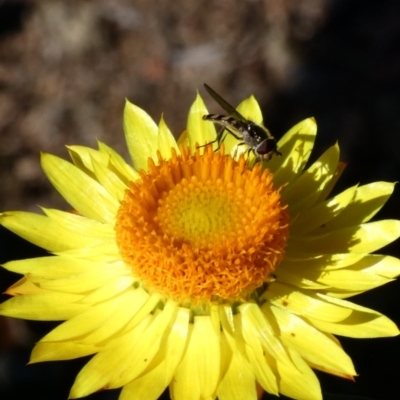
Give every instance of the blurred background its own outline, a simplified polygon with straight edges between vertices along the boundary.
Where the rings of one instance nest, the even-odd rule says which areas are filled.
[[[167,0],[82,0],[0,1],[0,210],[19,210],[38,211],[37,205],[66,209],[66,205],[46,179],[40,168],[39,151],[49,152],[67,158],[66,143],[96,147],[96,138],[113,147],[128,159],[122,131],[122,115],[125,97],[148,112],[158,122],[162,113],[176,136],[185,128],[188,110],[198,89],[212,112],[222,111],[202,88],[205,81],[233,105],[253,93],[263,109],[264,121],[277,139],[293,125],[308,116],[316,117],[319,133],[312,160],[337,141],[341,148],[341,159],[350,162],[337,187],[338,191],[350,185],[375,181],[399,181],[400,175],[400,2],[364,0],[207,0],[203,1]],[[33,344],[56,324],[36,323],[0,318],[0,399],[42,400],[66,399],[75,375],[88,359],[26,366]],[[326,399],[364,398],[389,399],[397,397],[399,376],[400,338],[361,340],[339,338],[354,362],[359,376],[352,382],[318,373]],[[357,297],[355,301],[385,314],[400,324],[400,284],[395,282]],[[0,262],[36,256],[45,253],[1,228]],[[377,218],[400,218],[399,205],[400,198],[398,188]],[[15,275],[0,271],[0,291],[4,290],[19,278]],[[115,400],[119,391],[107,391],[87,397],[94,400]],[[387,247],[382,253],[400,256],[399,243]]]

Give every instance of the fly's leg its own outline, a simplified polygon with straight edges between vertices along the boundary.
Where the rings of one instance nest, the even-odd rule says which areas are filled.
[[[216,139],[203,145],[200,145],[196,147],[198,148],[207,147],[205,146],[211,145],[215,143],[218,143],[218,145],[215,151],[217,151],[221,148],[220,147],[221,142],[225,139],[226,135],[224,135],[223,139],[222,139],[224,128],[222,127],[218,132],[216,136]]]
[[[249,157],[251,152],[255,153],[254,152],[254,151],[250,146],[246,151],[246,158],[248,163],[250,163],[250,159]],[[243,141],[239,143],[238,143],[236,147],[235,152],[233,156],[236,159],[238,151],[238,147],[247,144]]]
[[[242,138],[233,132],[233,131],[226,127],[224,127],[218,132],[217,137],[218,142],[218,146],[216,150],[217,152],[220,148],[221,144],[225,139],[227,137],[228,133],[230,134],[238,140],[242,140]],[[241,141],[240,145],[245,143]],[[226,134],[223,134],[224,133]]]
[[[225,139],[227,137],[228,133],[238,140],[242,141],[239,145],[245,144],[242,140],[244,139],[243,138],[227,127],[223,126],[218,132],[215,140],[214,140],[203,145],[200,145],[196,147],[198,148],[205,147],[209,145],[211,145],[215,143],[219,143],[215,151],[219,151],[221,144]],[[212,121],[215,123],[217,122]]]
[[[243,141],[243,137],[239,136],[231,130],[229,128],[225,128],[232,136],[238,140]]]

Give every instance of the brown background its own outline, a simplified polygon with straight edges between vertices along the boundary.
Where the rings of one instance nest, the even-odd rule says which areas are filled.
[[[234,105],[253,92],[263,108],[265,123],[278,139],[294,123],[314,115],[320,127],[314,158],[339,139],[343,160],[350,162],[337,190],[359,182],[365,183],[377,180],[396,181],[400,179],[399,135],[400,131],[400,5],[398,1],[325,0],[169,1],[165,0],[69,1],[54,0],[50,1],[0,1],[0,210],[18,209],[37,211],[37,205],[63,208],[68,207],[44,177],[39,165],[39,152],[43,151],[67,157],[65,144],[96,145],[97,138],[116,148],[128,159],[122,132],[122,113],[125,97],[144,109],[158,122],[162,111],[169,126],[177,135],[185,128],[187,112],[198,88],[203,95],[210,110],[221,111],[201,87],[205,81]],[[32,345],[52,324],[0,321],[0,364],[0,397],[10,399],[65,399],[74,376],[84,360],[25,367]],[[398,361],[400,339],[353,340],[345,339],[341,342],[353,358],[359,375],[356,384],[320,374],[326,398],[345,398],[343,393],[387,400],[395,395],[400,371],[389,363]],[[358,302],[382,311],[400,323],[398,282],[359,297]],[[0,261],[28,257],[40,252],[1,229],[2,246]],[[398,189],[379,217],[400,218]],[[0,287],[3,291],[17,277],[0,274]],[[116,393],[106,392],[89,397],[95,399],[115,399]],[[398,244],[393,244],[385,252],[399,256]]]

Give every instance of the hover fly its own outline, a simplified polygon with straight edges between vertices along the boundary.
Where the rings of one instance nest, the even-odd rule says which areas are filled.
[[[245,118],[232,106],[219,95],[210,87],[206,84],[203,85],[207,91],[219,105],[229,113],[229,116],[225,116],[216,114],[203,115],[203,120],[211,121],[215,124],[220,125],[224,128],[218,133],[215,141],[208,143],[209,144],[217,142],[219,146],[223,139],[224,129],[230,134],[240,141],[239,145],[247,145],[249,148],[249,152],[253,151],[257,159],[263,161],[269,161],[274,154],[278,155],[282,155],[277,149],[276,141],[267,128],[257,124]]]

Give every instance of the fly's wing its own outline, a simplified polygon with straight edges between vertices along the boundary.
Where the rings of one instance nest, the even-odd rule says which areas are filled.
[[[245,122],[247,122],[247,120],[232,106],[218,94],[214,91],[211,87],[204,83],[204,86],[207,91],[214,100],[224,109],[233,117],[240,121]]]

